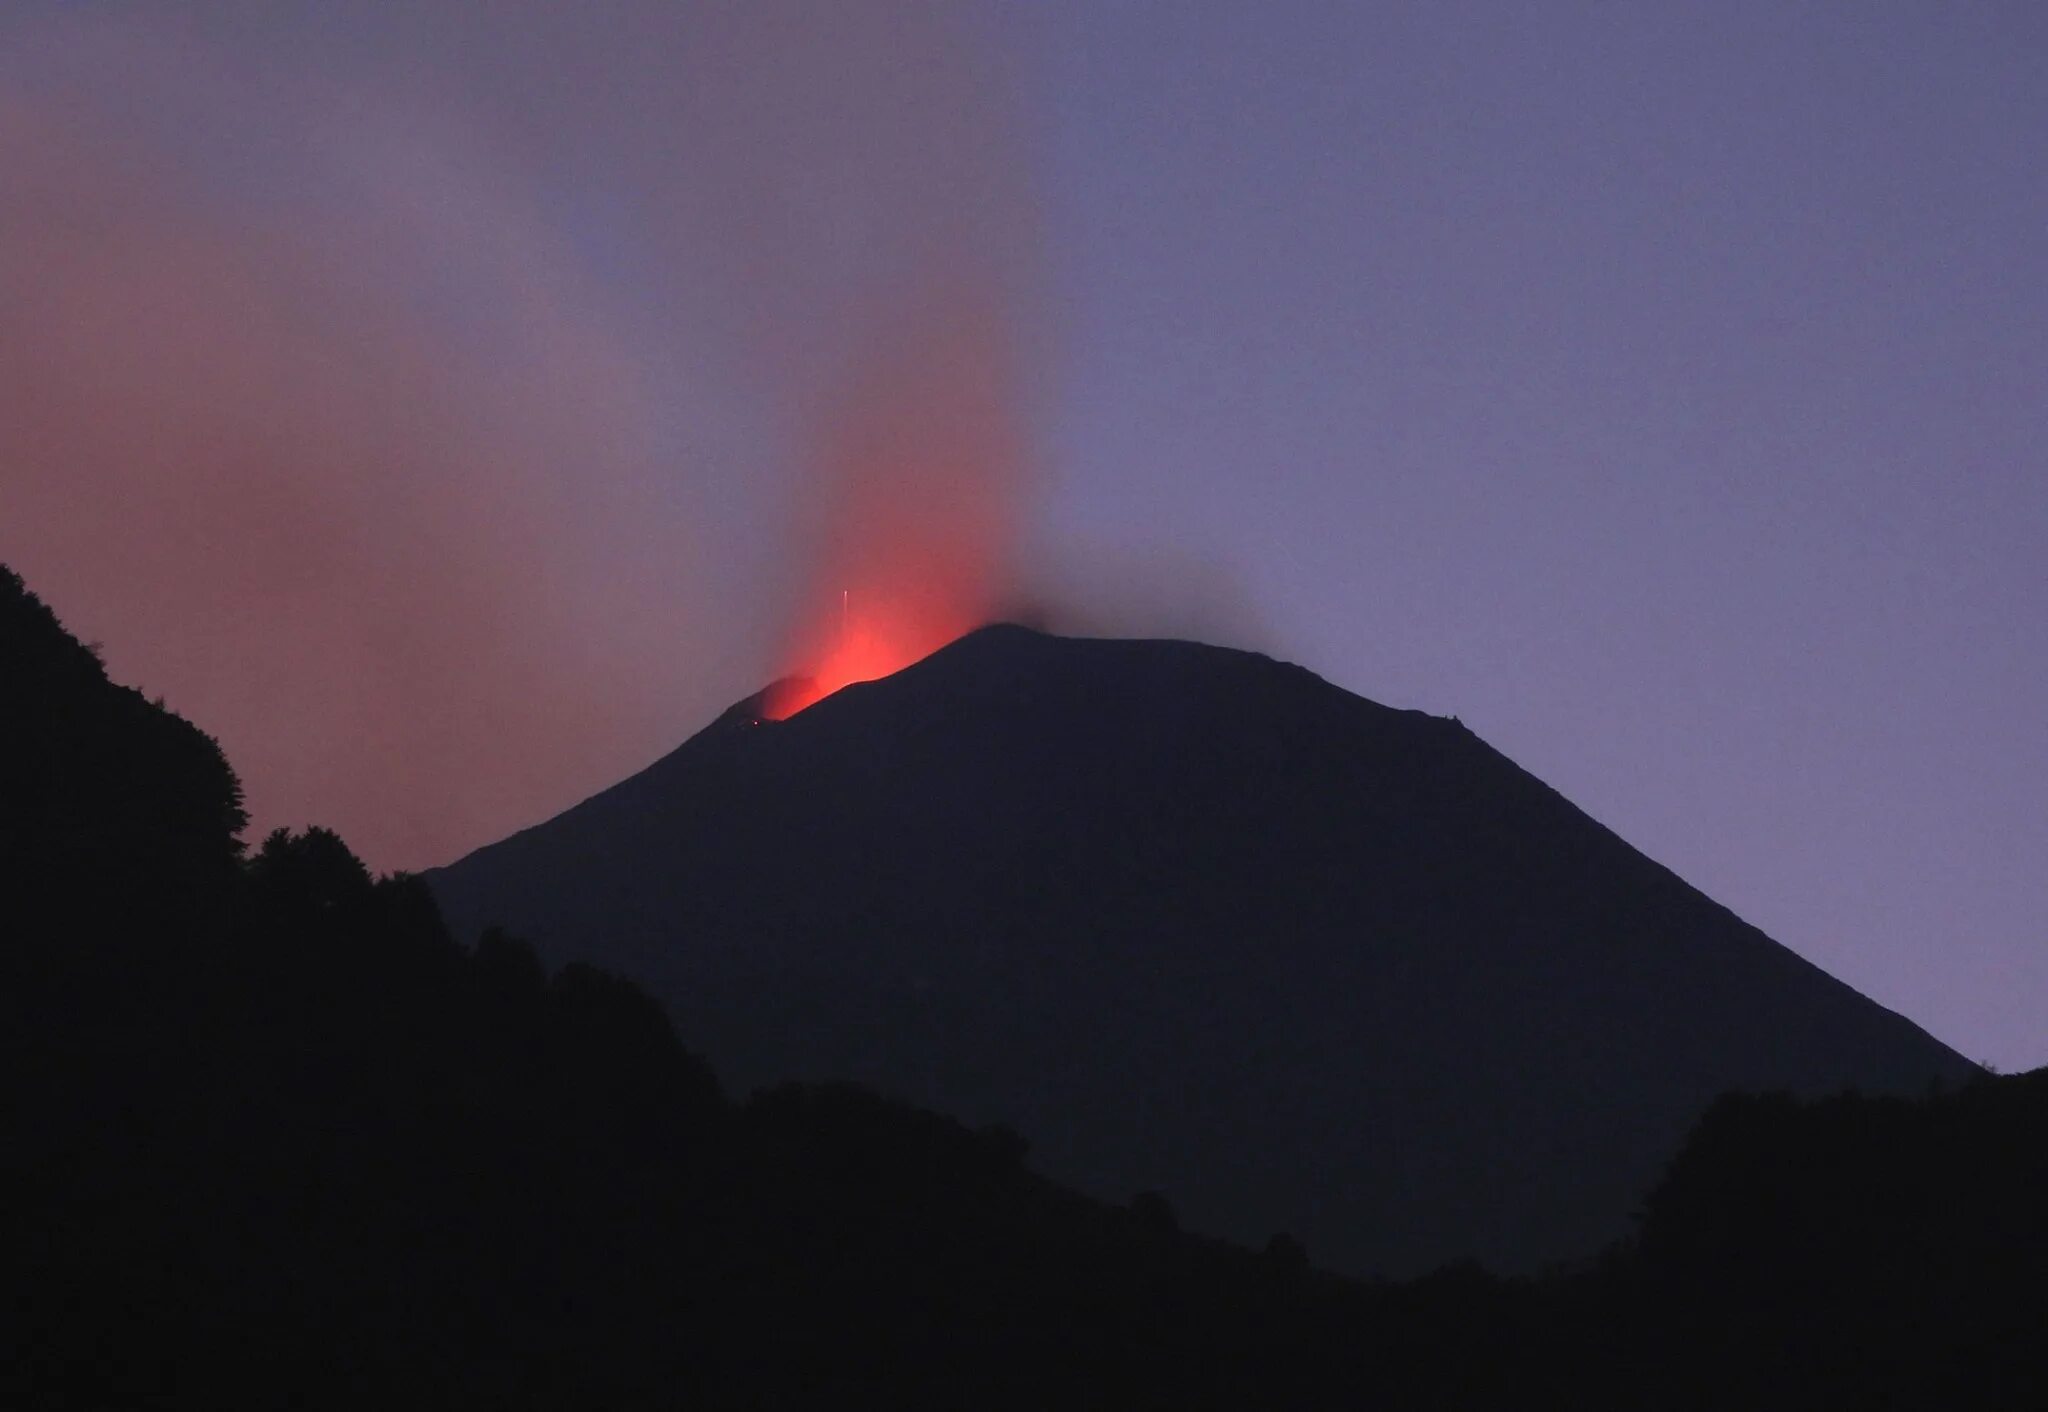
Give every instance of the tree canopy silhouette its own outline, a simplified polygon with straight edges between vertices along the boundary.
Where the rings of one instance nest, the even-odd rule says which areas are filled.
[[[1156,1192],[1119,1207],[1088,1200],[1034,1175],[1015,1131],[977,1131],[847,1085],[786,1085],[736,1101],[638,987],[582,964],[549,974],[526,943],[499,931],[462,945],[416,878],[374,878],[330,831],[274,832],[244,856],[239,788],[213,741],[107,675],[12,573],[0,576],[0,1181],[0,1404],[12,1407],[605,1407],[702,1406],[1457,1407],[2002,1406],[2043,1386],[2048,1287],[2048,1073],[1983,1081],[1915,1100],[1731,1098],[1713,1108],[1647,1200],[1639,1240],[1579,1269],[1508,1282],[1468,1265],[1403,1285],[1363,1285],[1318,1272],[1292,1236],[1256,1252],[1186,1235]]]

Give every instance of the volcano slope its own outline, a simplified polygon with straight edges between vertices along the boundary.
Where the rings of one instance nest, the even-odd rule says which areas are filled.
[[[633,976],[666,1001],[680,1030],[741,1085],[793,1078],[846,1078],[977,1123],[1004,1123],[1028,1136],[1040,1171],[1113,1199],[1156,1190],[1191,1228],[1255,1243],[1286,1230],[1332,1269],[1400,1277],[1466,1257],[1510,1273],[1587,1255],[1627,1230],[1632,1212],[1707,1102],[1724,1090],[1914,1091],[1975,1069],[1917,1028],[1805,962],[1635,850],[1454,721],[1380,706],[1264,656],[1176,641],[1076,640],[1004,625],[978,631],[895,676],[842,691],[784,721],[761,721],[751,698],[643,772],[560,815],[427,876],[459,935],[497,923],[533,940],[550,961],[588,960]]]

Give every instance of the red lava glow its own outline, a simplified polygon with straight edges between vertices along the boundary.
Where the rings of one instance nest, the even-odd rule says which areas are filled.
[[[788,675],[812,680],[764,703],[765,716],[782,720],[849,684],[895,673],[989,620],[1009,575],[1020,499],[1029,476],[1017,402],[1013,319],[998,281],[959,280],[917,290],[885,333],[878,333],[848,376],[845,395],[818,420],[807,468],[814,514],[809,541],[812,585],[784,658]]]
[[[977,625],[964,619],[954,623],[905,611],[901,605],[859,603],[849,591],[841,606],[842,624],[834,642],[805,674],[777,683],[762,704],[763,717],[772,720],[784,720],[849,685],[886,677],[916,662]]]
[[[676,724],[729,701],[734,673],[818,676],[817,694],[899,669],[987,619],[1027,492],[1020,375],[1035,365],[1037,216],[996,56],[983,54],[971,8],[915,0],[499,1],[486,44],[453,5],[363,6],[342,34],[311,5],[209,0],[162,6],[0,2],[0,553],[83,637],[105,639],[113,671],[217,736],[247,785],[253,840],[275,825],[330,825],[376,869],[441,864],[595,792],[673,744]],[[729,612],[718,595],[744,579],[744,606]]]

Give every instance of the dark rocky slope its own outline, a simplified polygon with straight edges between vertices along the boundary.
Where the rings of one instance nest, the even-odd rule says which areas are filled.
[[[495,921],[533,939],[551,960],[588,959],[640,979],[736,1081],[846,1077],[977,1123],[1004,1122],[1030,1134],[1042,1169],[1109,1198],[1164,1190],[1192,1228],[1254,1241],[1285,1228],[1336,1269],[1404,1275],[1465,1255],[1509,1271],[1583,1255],[1624,1232],[1633,1208],[1707,1102],[1726,1089],[1915,1091],[1973,1068],[1917,1028],[1814,968],[1635,850],[1454,721],[1379,706],[1267,657],[1181,642],[1071,640],[1000,626],[976,633],[892,678],[848,689],[784,722],[759,722],[745,702],[660,762],[562,815],[427,876],[459,933]]]

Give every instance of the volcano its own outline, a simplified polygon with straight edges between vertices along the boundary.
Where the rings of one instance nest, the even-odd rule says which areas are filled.
[[[663,999],[683,1034],[740,1086],[791,1078],[852,1080],[978,1124],[1006,1124],[1028,1137],[1039,1170],[1113,1200],[1156,1190],[1190,1229],[1256,1243],[1285,1230],[1332,1269],[1400,1277],[1465,1257],[1508,1272],[1586,1256],[1627,1231],[1632,1211],[1710,1098],[1729,1089],[1912,1091],[1975,1069],[1917,1028],[1796,956],[1644,856],[1453,720],[1381,706],[1265,656],[1178,641],[1079,640],[1000,625],[975,632],[891,677],[851,686],[777,721],[750,697],[642,773],[541,824],[427,875],[454,926],[506,925],[556,963],[584,959],[634,976]]]

